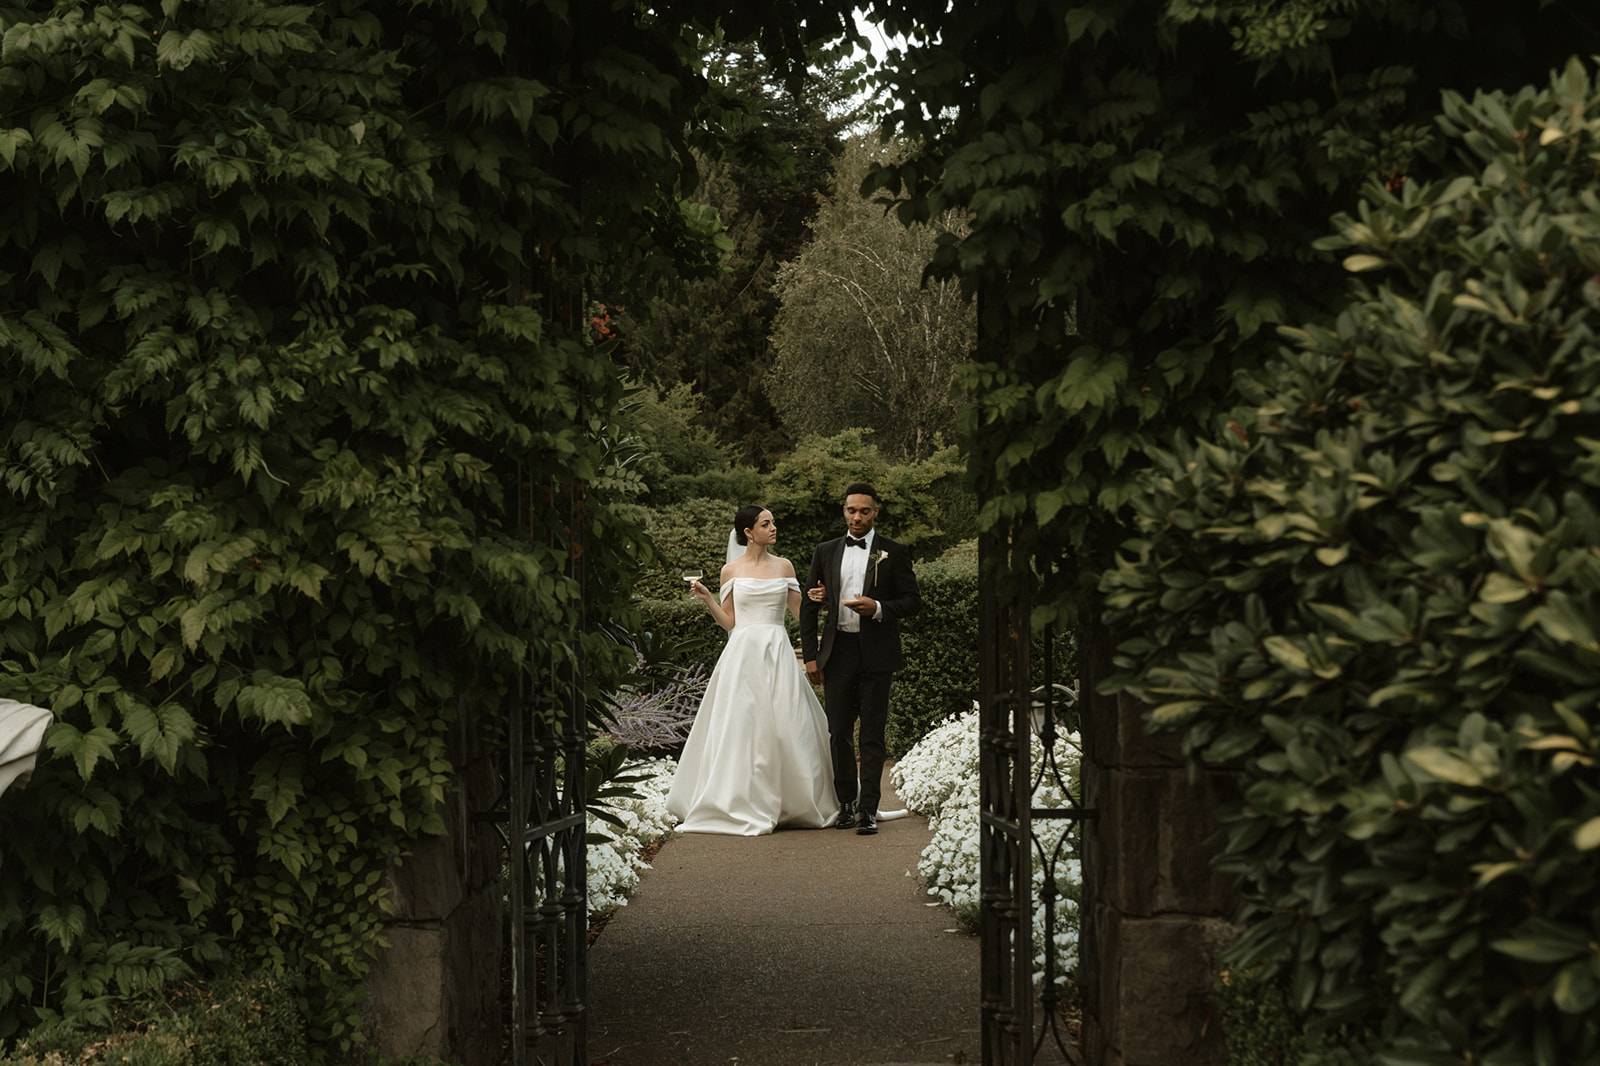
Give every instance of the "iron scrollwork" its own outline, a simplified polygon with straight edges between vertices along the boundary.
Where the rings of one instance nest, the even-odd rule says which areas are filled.
[[[519,509],[524,536],[565,558],[566,578],[578,591],[564,624],[569,640],[535,643],[502,726],[499,798],[485,816],[497,826],[504,849],[506,932],[509,978],[508,1026],[511,1066],[584,1066],[587,1062],[588,951],[585,765],[587,730],[582,653],[584,571],[581,538],[583,501],[581,485],[568,485],[541,491],[519,477]]]
[[[1077,777],[1061,764],[1060,747],[1078,745],[1064,718],[1076,707],[1076,685],[1056,680],[1056,639],[1048,630],[1040,641],[1042,678],[1034,685],[1034,645],[1027,580],[1013,580],[998,588],[992,563],[1010,557],[1005,535],[992,533],[981,542],[984,562],[980,599],[980,849],[982,965],[982,1042],[984,1066],[1031,1066],[1048,1062],[1080,1063],[1079,1043],[1068,1030],[1063,989],[1068,977],[1056,934],[1076,900],[1061,889],[1064,863],[1081,865],[1081,822],[1095,813],[1079,804]],[[1035,872],[1042,918],[1042,969],[1035,974]]]

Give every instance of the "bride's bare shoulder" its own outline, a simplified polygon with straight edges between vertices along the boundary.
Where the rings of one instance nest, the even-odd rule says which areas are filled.
[[[784,558],[776,558],[774,561],[778,564],[779,572],[779,576],[786,577],[796,577],[796,570],[791,560]]]
[[[724,564],[720,572],[720,579],[724,582],[737,575],[738,567],[736,561],[731,561]]]

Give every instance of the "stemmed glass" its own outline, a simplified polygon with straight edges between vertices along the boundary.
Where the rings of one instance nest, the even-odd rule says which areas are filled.
[[[686,569],[682,571],[681,577],[692,592],[694,584],[703,578],[703,571],[700,569]]]

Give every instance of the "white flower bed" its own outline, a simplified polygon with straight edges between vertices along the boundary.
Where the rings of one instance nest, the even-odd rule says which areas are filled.
[[[641,774],[644,779],[630,786],[639,794],[639,798],[608,801],[608,809],[623,821],[621,828],[589,813],[588,824],[589,832],[605,834],[611,840],[589,843],[587,849],[587,882],[588,912],[591,919],[607,914],[624,905],[639,883],[641,872],[649,867],[642,857],[644,848],[661,840],[671,832],[677,821],[666,811],[666,797],[677,765],[674,760],[663,758],[627,764],[624,774]]]
[[[912,809],[930,818],[933,837],[919,858],[918,870],[930,894],[950,906],[963,924],[975,930],[979,919],[979,742],[978,713],[976,708],[933,729],[896,764],[891,775],[896,790]],[[1067,842],[1057,863],[1055,885],[1061,896],[1056,906],[1057,984],[1076,966],[1078,949],[1078,898],[1081,893],[1082,870],[1072,841]],[[1033,857],[1035,981],[1043,981],[1045,910],[1040,899],[1046,873],[1036,851]],[[1055,758],[1070,787],[1076,787],[1079,765],[1078,735],[1064,733],[1055,744]],[[1071,822],[1036,820],[1033,828],[1046,854],[1051,856]],[[1034,807],[1063,808],[1071,802],[1048,773],[1034,795]],[[1033,763],[1036,772],[1044,751],[1039,739],[1033,737]]]

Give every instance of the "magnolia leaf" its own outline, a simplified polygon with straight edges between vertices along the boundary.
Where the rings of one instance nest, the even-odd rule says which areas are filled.
[[[1507,861],[1491,864],[1476,864],[1471,868],[1479,874],[1478,887],[1484,887],[1505,874],[1517,869],[1522,863],[1512,861]]]
[[[1342,264],[1347,271],[1354,272],[1363,272],[1384,267],[1388,265],[1387,261],[1379,256],[1368,254],[1354,254],[1345,258]]]
[[[1158,706],[1148,713],[1152,721],[1162,724],[1170,724],[1192,716],[1208,705],[1206,701],[1200,700],[1189,700],[1169,703]]]
[[[1554,590],[1547,595],[1544,604],[1534,613],[1543,631],[1554,639],[1590,650],[1600,650],[1591,621],[1565,592]]]
[[[1269,655],[1283,665],[1298,672],[1310,672],[1311,666],[1309,658],[1304,651],[1289,638],[1279,635],[1275,635],[1266,638],[1263,642],[1263,646]]]
[[[1435,747],[1423,747],[1404,752],[1404,758],[1437,779],[1467,787],[1477,787],[1484,782],[1483,774],[1471,763],[1443,749]]]
[[[1489,574],[1479,592],[1479,599],[1488,603],[1502,604],[1517,602],[1527,597],[1531,591],[1527,584],[1521,580],[1503,572],[1496,571]]]

